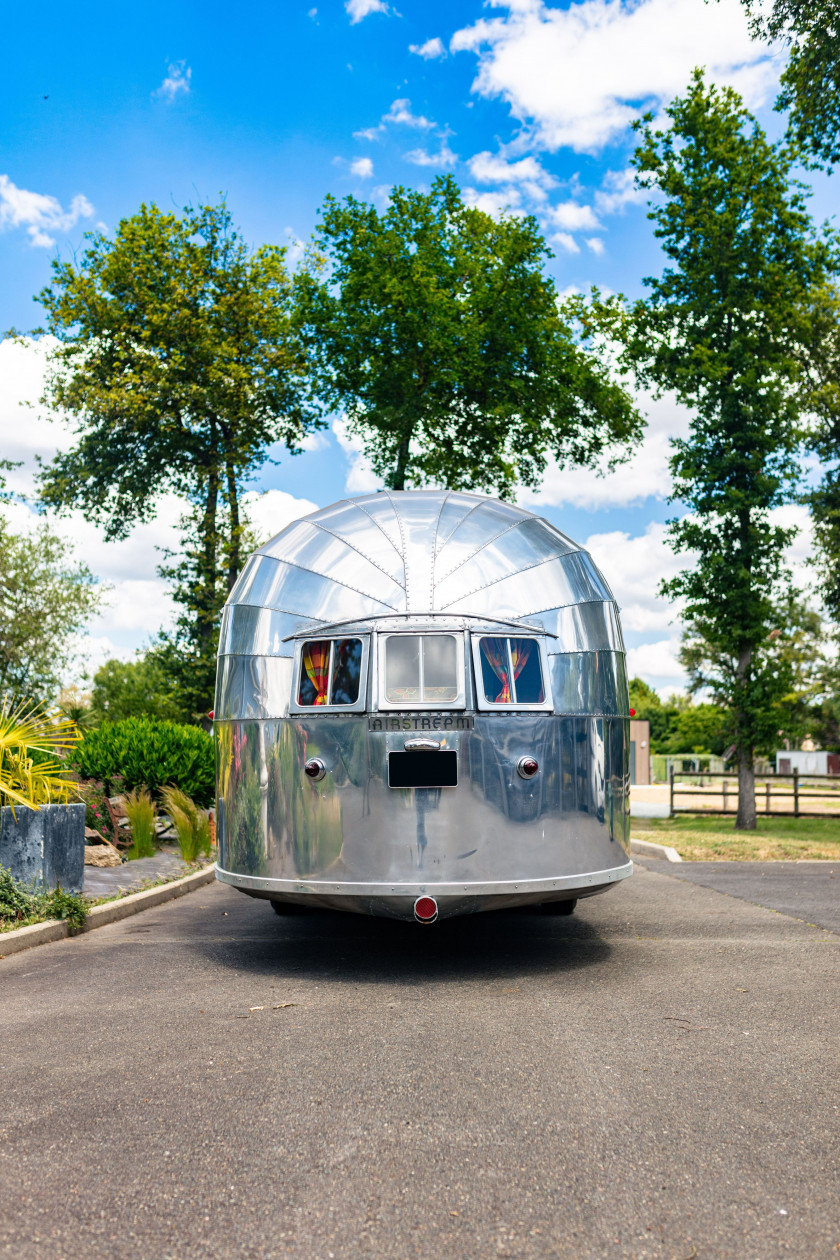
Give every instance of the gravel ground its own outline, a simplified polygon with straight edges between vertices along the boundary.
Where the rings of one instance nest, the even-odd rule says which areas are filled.
[[[577,1260],[759,1260],[837,1257],[840,1240],[838,1080],[840,936],[663,872],[653,863],[613,892],[581,903],[572,919],[513,912],[446,921],[429,928],[332,913],[280,920],[267,905],[217,885],[118,924],[1,961],[0,1253],[22,1260],[148,1260],[424,1258],[559,1257]]]

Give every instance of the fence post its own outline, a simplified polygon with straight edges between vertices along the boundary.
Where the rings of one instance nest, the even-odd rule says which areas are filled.
[[[723,807],[723,812],[726,813],[728,808],[728,784],[725,776],[722,783]]]
[[[765,814],[770,814],[770,783],[769,778],[765,782]]]
[[[794,805],[794,816],[799,818],[799,770],[794,768],[793,775]]]
[[[670,789],[669,814],[673,816],[674,810],[674,767],[672,763],[669,766],[669,781]]]

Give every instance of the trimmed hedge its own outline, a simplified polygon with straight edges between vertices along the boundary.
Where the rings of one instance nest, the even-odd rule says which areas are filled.
[[[215,759],[213,738],[199,727],[140,717],[131,717],[118,722],[106,722],[96,729],[85,733],[69,759],[81,778],[97,780],[107,783],[116,776],[122,776],[127,791],[145,784],[155,795],[166,785],[174,784],[200,805],[208,806],[213,803],[215,792]]]

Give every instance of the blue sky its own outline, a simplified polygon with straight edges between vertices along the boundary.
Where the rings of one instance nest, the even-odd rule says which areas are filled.
[[[550,267],[560,290],[601,286],[635,295],[660,262],[645,211],[628,177],[629,121],[645,107],[658,112],[687,82],[694,64],[706,65],[710,78],[735,85],[773,133],[781,124],[770,108],[783,62],[781,52],[750,42],[738,0],[582,0],[572,5],[513,0],[506,3],[337,0],[312,4],[252,4],[241,18],[221,4],[87,5],[82,22],[51,1],[39,7],[36,21],[18,6],[6,16],[8,56],[0,89],[0,329],[33,329],[40,315],[31,297],[48,281],[51,258],[80,250],[86,229],[109,229],[147,200],[165,207],[224,196],[248,241],[289,243],[293,259],[326,193],[362,196],[382,206],[394,183],[426,188],[437,173],[452,171],[469,201],[495,212],[501,207],[536,213],[555,254]],[[549,470],[542,492],[520,499],[590,546],[623,606],[632,666],[661,688],[679,687],[678,630],[654,588],[676,566],[665,545],[668,437],[685,431],[687,416],[671,401],[640,400],[651,422],[645,444],[631,465],[609,479]],[[110,610],[95,624],[89,643],[92,664],[113,652],[125,655],[144,642],[171,611],[155,571],[155,547],[171,541],[179,505],[165,501],[158,521],[121,546],[108,546],[78,517],[60,525],[113,588]],[[376,484],[338,426],[303,456],[266,468],[254,490],[271,492],[253,506],[260,530],[275,533],[292,515]],[[20,404],[37,396],[44,355],[6,341],[0,345],[0,454],[25,461],[14,485],[27,495],[35,453],[48,457],[68,435]],[[831,214],[834,188],[821,179],[813,206],[818,215]],[[797,543],[796,562],[808,552],[807,532]]]

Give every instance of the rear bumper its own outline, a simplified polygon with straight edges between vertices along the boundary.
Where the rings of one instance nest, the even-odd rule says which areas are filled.
[[[438,903],[441,917],[484,910],[499,909],[543,901],[572,900],[605,891],[633,873],[633,862],[628,861],[617,867],[588,873],[542,879],[529,879],[512,882],[482,882],[446,883],[433,881],[385,883],[266,878],[235,873],[216,866],[216,879],[255,897],[283,901],[300,901],[311,898],[312,903],[353,912],[413,919],[413,904],[417,897],[426,894],[434,897]]]

